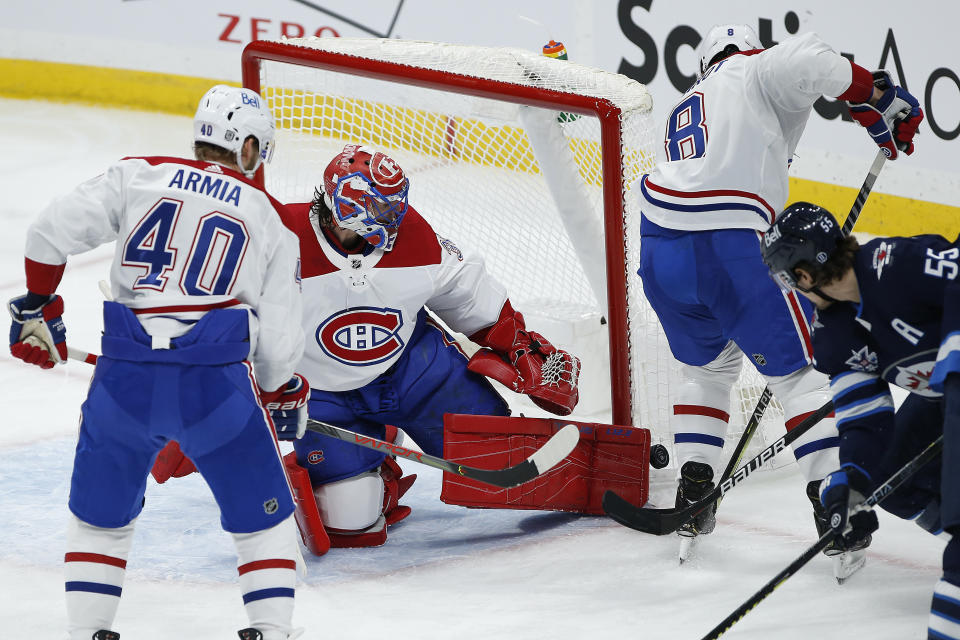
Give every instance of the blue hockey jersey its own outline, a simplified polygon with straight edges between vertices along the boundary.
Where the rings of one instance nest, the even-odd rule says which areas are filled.
[[[934,401],[940,397],[946,373],[960,370],[960,290],[957,279],[960,273],[958,244],[937,235],[878,238],[863,245],[857,253],[854,266],[861,298],[860,303],[840,302],[818,311],[813,326],[814,366],[831,377],[831,386],[841,438],[840,463],[853,463],[872,473],[893,430],[894,406],[889,383]]]

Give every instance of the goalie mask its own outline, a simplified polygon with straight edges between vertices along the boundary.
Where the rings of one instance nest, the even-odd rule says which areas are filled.
[[[807,291],[798,286],[794,269],[804,263],[814,268],[825,264],[843,237],[840,227],[832,214],[824,208],[805,202],[797,202],[786,208],[763,236],[761,243],[763,259],[775,281],[783,288]]]
[[[375,247],[388,251],[393,247],[399,227],[406,212],[409,182],[400,166],[385,154],[359,145],[349,144],[330,163],[324,172],[324,197],[327,207],[331,210],[334,223],[340,228],[354,231]]]
[[[740,51],[749,51],[763,48],[759,38],[756,33],[750,26],[743,24],[730,24],[726,25],[718,25],[711,28],[703,38],[698,49],[699,63],[699,72],[698,77],[702,77],[710,65],[710,61],[718,54],[724,51],[728,46],[733,45]]]
[[[221,85],[213,86],[201,99],[194,120],[194,142],[205,142],[235,153],[237,164],[248,178],[252,176],[264,161],[269,162],[274,150],[275,121],[272,114],[261,97],[253,90]],[[259,147],[259,155],[252,169],[245,169],[242,159],[242,150],[245,140],[251,136],[255,138]]]

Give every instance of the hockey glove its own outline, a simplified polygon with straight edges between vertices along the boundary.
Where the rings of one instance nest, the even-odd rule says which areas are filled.
[[[300,374],[295,374],[287,384],[274,392],[260,394],[265,407],[270,412],[279,440],[292,440],[301,438],[305,434],[308,415],[308,403],[310,395],[310,386],[306,379]]]
[[[567,352],[556,348],[540,334],[526,331],[522,314],[513,310],[508,300],[497,322],[487,329],[472,335],[471,339],[485,347],[473,355],[468,364],[468,370],[494,379],[516,392],[528,395],[535,404],[545,410],[558,415],[569,415],[578,403],[578,383],[580,360]]]
[[[917,99],[901,87],[894,85],[888,73],[884,71],[873,71],[874,85],[883,92],[875,106],[867,103],[848,103],[850,114],[858,123],[866,128],[873,139],[887,157],[892,160],[896,159],[901,151],[909,155],[914,151],[913,138],[924,116]]]
[[[820,487],[820,499],[827,513],[829,524],[834,533],[837,546],[845,549],[856,548],[879,527],[877,516],[873,509],[864,504],[865,496],[870,490],[870,481],[865,472],[855,465],[848,464],[826,477]]]
[[[29,293],[9,300],[8,307],[12,320],[10,335],[10,351],[13,356],[26,362],[48,369],[59,363],[64,363],[67,358],[66,331],[62,318],[64,307],[62,298],[57,295],[45,296]]]

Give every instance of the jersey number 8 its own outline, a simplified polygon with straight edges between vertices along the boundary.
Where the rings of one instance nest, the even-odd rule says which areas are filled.
[[[702,92],[694,92],[685,98],[676,106],[668,119],[667,124],[665,147],[667,157],[669,161],[683,160],[704,156],[708,136],[705,121],[705,110]]]

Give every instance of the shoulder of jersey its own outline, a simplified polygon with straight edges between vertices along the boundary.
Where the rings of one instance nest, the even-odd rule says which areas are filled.
[[[819,371],[834,375],[847,369],[846,360],[851,356],[850,347],[855,343],[862,344],[867,334],[864,328],[855,322],[856,310],[852,305],[840,303],[817,311],[813,325],[812,337],[816,359],[816,367]]]
[[[408,209],[403,219],[392,251],[386,253],[377,263],[376,268],[396,268],[423,266],[441,263],[442,250],[435,232],[430,225],[411,205]]]
[[[287,219],[288,215],[285,206],[267,193],[264,188],[254,182],[241,173],[215,163],[168,156],[146,156],[142,157],[126,157],[121,160],[138,160],[143,161],[152,166],[157,166],[165,164],[173,164],[182,165],[205,172],[227,176],[243,183],[262,193],[269,201],[287,227],[293,230]]]
[[[922,235],[913,237],[884,237],[872,239],[861,246],[857,261],[861,272],[868,272],[874,275],[868,281],[888,280],[904,277],[916,277],[923,273],[922,267],[918,270],[917,265],[925,262],[928,248],[946,248],[952,244],[940,236],[932,235]]]
[[[304,203],[292,203],[282,206],[283,212],[281,216],[286,227],[296,234],[299,243],[301,263],[301,277],[305,279],[324,275],[338,271],[337,267],[333,265],[323,252],[309,219],[311,202]]]

